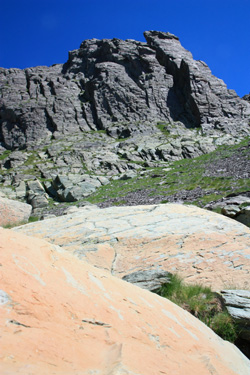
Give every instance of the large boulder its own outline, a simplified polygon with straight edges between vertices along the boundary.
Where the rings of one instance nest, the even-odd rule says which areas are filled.
[[[108,183],[109,181],[108,179],[102,176],[95,176],[84,174],[69,174],[71,175],[63,176],[57,175],[53,178],[52,183],[46,182],[45,186],[48,193],[55,197],[60,201],[69,202],[74,202],[82,199],[88,196],[94,192],[97,188]]]
[[[13,200],[12,200],[5,198],[0,197],[0,226],[4,226],[11,225],[9,226],[20,224],[18,223],[23,223],[27,222],[30,216],[32,210],[32,206],[28,204]]]
[[[240,223],[221,215],[193,206],[174,204],[125,207],[112,207],[104,209],[99,209],[91,206],[78,212],[66,216],[50,219],[45,222],[38,222],[14,229],[29,235],[46,239],[55,244],[60,245],[80,258],[98,267],[108,270],[114,275],[121,278],[126,275],[154,269],[173,273],[177,273],[191,283],[198,283],[209,286],[214,290],[233,288],[244,289],[250,289],[250,229]]]
[[[197,319],[171,302],[156,295],[112,276],[108,273],[79,260],[59,247],[41,240],[0,228],[1,267],[0,316],[1,338],[0,369],[1,375],[14,374],[28,374],[81,375],[144,374],[209,375],[213,374],[228,375],[250,375],[250,362],[235,346],[223,340]]]

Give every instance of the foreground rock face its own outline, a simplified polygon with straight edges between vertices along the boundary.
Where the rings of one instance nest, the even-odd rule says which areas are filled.
[[[30,216],[32,210],[32,206],[25,203],[20,202],[0,197],[0,226],[12,225],[16,225],[20,223],[27,222]]]
[[[78,50],[70,51],[67,63],[63,65],[58,64],[50,67],[36,67],[23,70],[15,69],[0,69],[0,140],[6,148],[14,149],[41,144],[53,134],[55,138],[63,134],[92,130],[105,129],[109,135],[118,138],[128,137],[135,133],[154,134],[154,127],[149,123],[179,121],[188,128],[202,127],[203,134],[208,134],[214,129],[238,136],[242,133],[249,134],[248,119],[250,112],[250,103],[241,99],[220,80],[213,76],[207,65],[203,62],[193,60],[191,53],[182,47],[177,37],[168,33],[149,31],[144,33],[147,43],[130,40],[85,40]]]
[[[196,207],[176,204],[161,205],[125,207],[112,207],[105,209],[87,207],[73,214],[30,224],[14,229],[23,233],[45,239],[71,252],[80,259],[84,260],[98,267],[109,271],[114,275],[121,278],[126,275],[150,270],[176,272],[188,282],[211,286],[213,290],[233,288],[250,289],[250,230],[245,226],[229,218]]]
[[[250,362],[233,345],[222,340],[207,327],[188,313],[167,300],[116,278],[104,271],[80,261],[59,247],[41,240],[0,228],[1,265],[0,316],[1,336],[0,371],[2,375],[13,374],[35,375],[54,374],[91,375],[130,374],[138,375],[166,374],[209,375],[213,374],[228,375],[250,374]]]

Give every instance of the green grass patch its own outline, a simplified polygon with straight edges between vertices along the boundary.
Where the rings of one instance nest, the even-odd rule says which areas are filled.
[[[10,150],[5,150],[0,156],[0,160],[3,160],[9,156],[12,151]]]
[[[154,168],[145,168],[144,174],[136,177],[125,182],[120,180],[114,181],[107,185],[99,188],[97,192],[86,199],[92,203],[99,203],[111,198],[117,198],[126,196],[130,192],[134,192],[142,189],[150,190],[150,196],[170,196],[176,194],[181,190],[185,190],[191,192],[195,189],[199,188],[203,193],[201,197],[191,200],[190,198],[187,203],[203,207],[208,203],[212,201],[216,202],[218,200],[233,192],[238,193],[249,190],[250,182],[249,178],[237,178],[233,175],[229,177],[217,176],[206,176],[206,169],[209,164],[221,159],[224,152],[228,155],[232,155],[236,152],[238,148],[248,144],[249,137],[237,145],[231,146],[221,146],[213,152],[199,156],[193,159],[184,159],[169,163],[170,170],[165,171],[166,166]],[[161,201],[168,201],[167,197]]]
[[[157,126],[157,128],[161,131],[164,136],[169,137],[170,133],[168,129],[167,130],[167,125],[169,125],[165,122],[158,122],[156,126]]]
[[[176,304],[189,312],[211,328],[214,332],[224,339],[231,342],[235,342],[239,334],[237,326],[231,317],[223,307],[218,296],[210,288],[199,285],[191,285],[185,284],[181,278],[177,275],[172,275],[170,278],[170,282],[162,285],[156,292],[160,296],[167,298]]]

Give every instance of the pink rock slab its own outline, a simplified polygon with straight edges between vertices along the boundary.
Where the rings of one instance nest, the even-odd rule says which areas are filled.
[[[169,374],[182,375],[209,375],[213,374],[228,375],[250,375],[250,362],[231,344],[222,340],[201,322],[169,301],[147,291],[113,277],[110,273],[79,260],[59,247],[36,238],[28,237],[23,234],[0,228],[0,277],[1,281],[0,300],[0,371],[1,375],[67,375],[89,375],[93,374],[106,375],[130,374],[135,375]]]
[[[174,204],[166,204],[164,205],[124,207],[112,207],[105,209],[87,208],[73,214],[30,224],[14,229],[27,234],[45,239],[64,248],[80,258],[100,268],[108,270],[114,275],[120,277],[129,273],[155,268],[159,268],[173,273],[177,273],[190,283],[197,283],[212,287],[214,290],[235,288],[240,289],[250,289],[250,229],[244,225],[224,216],[193,206]]]

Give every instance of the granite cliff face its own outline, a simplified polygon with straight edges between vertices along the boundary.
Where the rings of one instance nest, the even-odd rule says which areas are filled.
[[[193,60],[191,53],[184,49],[176,36],[168,33],[149,31],[144,33],[147,43],[138,42],[133,40],[85,40],[78,50],[70,51],[68,61],[63,65],[29,68],[24,70],[14,69],[0,69],[1,92],[0,97],[0,140],[5,148],[12,149],[31,147],[48,139],[65,134],[91,130],[105,129],[109,135],[114,134],[128,136],[135,132],[154,133],[154,125],[161,120],[171,124],[178,121],[187,128],[200,128],[204,135],[216,129],[236,136],[249,133],[248,121],[250,112],[250,104],[246,101],[242,100],[220,80],[213,76],[205,62]],[[121,123],[128,125],[121,129]]]

